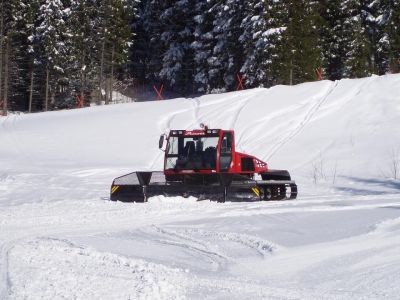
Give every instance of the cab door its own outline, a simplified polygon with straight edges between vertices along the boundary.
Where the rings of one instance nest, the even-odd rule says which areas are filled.
[[[219,161],[220,167],[220,172],[225,172],[229,171],[232,160],[233,150],[233,134],[229,132],[224,132],[221,140],[220,151],[220,163]]]

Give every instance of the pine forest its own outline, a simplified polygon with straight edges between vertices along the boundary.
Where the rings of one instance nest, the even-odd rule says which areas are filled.
[[[204,94],[231,91],[241,88],[270,87],[279,84],[290,85],[322,79],[336,80],[344,78],[356,78],[400,72],[400,0],[140,0],[0,0],[0,111],[34,112],[86,106],[90,103],[112,103],[114,90],[119,90],[138,100],[154,100],[154,88],[163,89],[165,97],[189,97]]]

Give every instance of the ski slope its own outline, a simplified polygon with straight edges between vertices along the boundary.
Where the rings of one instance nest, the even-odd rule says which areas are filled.
[[[283,86],[204,96],[199,98],[123,104],[27,115],[15,114],[0,118],[0,299],[400,299],[400,180],[393,177],[400,175],[400,74],[354,80],[324,81],[304,84],[291,87]],[[196,129],[202,121],[212,128],[235,129],[238,151],[251,154],[268,162],[271,168],[288,169],[299,186],[298,200],[278,202],[227,202],[223,204],[195,199],[155,197],[145,204],[117,203],[108,201],[110,186],[113,178],[134,170],[162,170],[163,153],[158,150],[158,136],[172,129]]]

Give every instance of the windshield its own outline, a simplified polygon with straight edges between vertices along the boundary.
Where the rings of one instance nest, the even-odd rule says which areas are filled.
[[[179,136],[181,137],[170,137],[167,155],[166,169],[185,170],[216,169],[216,156],[218,144],[218,137],[201,137],[197,136],[187,137]]]

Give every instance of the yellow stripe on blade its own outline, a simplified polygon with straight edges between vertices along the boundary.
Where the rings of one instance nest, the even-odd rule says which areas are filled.
[[[112,194],[116,192],[119,188],[119,186],[113,186],[111,190],[111,192]]]
[[[261,194],[261,193],[260,189],[257,187],[253,187],[252,190],[259,198]]]

